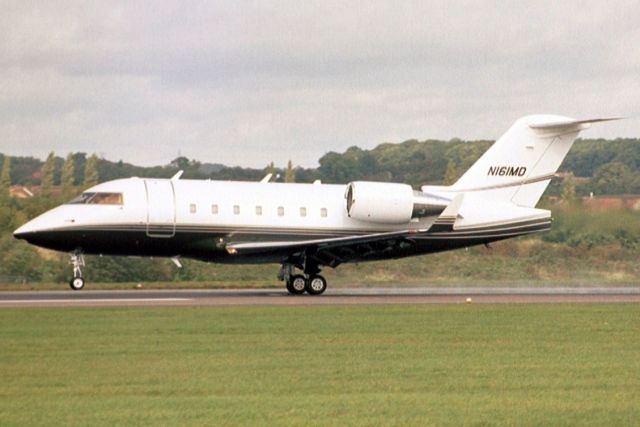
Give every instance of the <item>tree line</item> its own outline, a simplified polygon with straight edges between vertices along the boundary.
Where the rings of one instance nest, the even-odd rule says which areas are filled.
[[[164,178],[170,177],[180,170],[184,171],[183,177],[193,179],[238,180],[258,181],[271,172],[274,181],[289,182],[310,182],[319,179],[326,183],[345,183],[355,180],[370,180],[408,183],[416,187],[426,184],[451,184],[483,154],[493,141],[465,141],[454,139],[449,141],[431,140],[422,141],[410,140],[397,144],[385,143],[368,150],[354,146],[341,153],[329,151],[319,159],[319,166],[314,168],[295,167],[291,160],[285,167],[279,167],[270,162],[263,169],[238,167],[207,163],[181,156],[166,165],[149,167],[137,166],[120,160],[115,162],[82,153],[71,153],[64,159],[51,153],[44,162],[32,157],[9,157],[0,154],[0,164],[10,163],[9,169],[3,167],[0,185],[15,184],[39,186],[46,190],[53,186],[62,186],[65,191],[82,186],[87,187],[94,183],[133,176]],[[612,140],[594,139],[578,140],[560,167],[561,174],[575,177],[573,184],[577,195],[640,193],[640,139],[625,138]],[[546,194],[559,196],[562,192],[561,181],[555,181]]]
[[[81,188],[86,188],[99,184],[98,163],[98,157],[94,154],[88,157],[83,153],[69,154],[64,160],[56,156],[52,151],[42,163],[36,159],[20,157],[12,157],[0,154],[2,169],[0,173],[0,192],[5,195],[9,194],[10,186],[14,184],[31,185],[38,185],[40,194],[47,196],[51,195],[54,186],[60,186],[63,197],[72,197]]]

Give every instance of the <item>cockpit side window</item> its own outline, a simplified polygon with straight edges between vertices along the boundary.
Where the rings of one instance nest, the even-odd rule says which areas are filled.
[[[122,193],[96,193],[94,197],[90,199],[89,204],[98,204],[119,205],[123,205],[123,198]]]
[[[72,200],[67,204],[90,204],[113,205],[123,205],[123,197],[122,193],[112,193],[100,192],[96,193],[90,192],[86,192],[88,193],[83,193]]]

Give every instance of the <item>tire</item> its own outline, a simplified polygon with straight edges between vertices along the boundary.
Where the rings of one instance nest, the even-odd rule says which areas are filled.
[[[306,280],[304,276],[300,275],[295,275],[290,277],[289,281],[287,283],[287,290],[293,295],[299,295],[304,293],[306,288]]]
[[[319,295],[323,293],[327,288],[327,284],[326,280],[323,276],[319,275],[312,275],[306,282],[305,290],[311,295]]]
[[[294,291],[291,285],[291,283],[292,282],[288,281],[286,283],[286,288],[289,294],[294,294]]]
[[[72,290],[80,290],[84,288],[85,282],[83,278],[81,277],[75,277],[69,283]]]

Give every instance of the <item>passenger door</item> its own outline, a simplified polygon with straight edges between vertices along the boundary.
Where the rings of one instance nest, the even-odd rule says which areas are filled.
[[[173,185],[173,181],[165,179],[144,179],[147,201],[147,216],[146,233],[148,237],[167,238],[172,238],[175,234],[176,211],[175,204],[175,191]]]

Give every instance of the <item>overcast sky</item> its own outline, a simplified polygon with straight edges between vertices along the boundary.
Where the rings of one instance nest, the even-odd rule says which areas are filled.
[[[261,168],[272,160],[283,166],[289,158],[297,165],[316,166],[318,158],[328,151],[341,151],[353,145],[369,149],[382,142],[400,142],[407,139],[496,139],[520,116],[533,113],[552,113],[581,118],[622,115],[625,121],[597,125],[582,135],[589,137],[640,136],[640,1],[531,1],[523,2],[475,1],[241,1],[209,1],[87,2],[0,0],[0,153],[45,157],[51,150],[64,157],[68,152],[96,152],[108,158],[144,165],[165,164],[180,154],[203,161]]]

